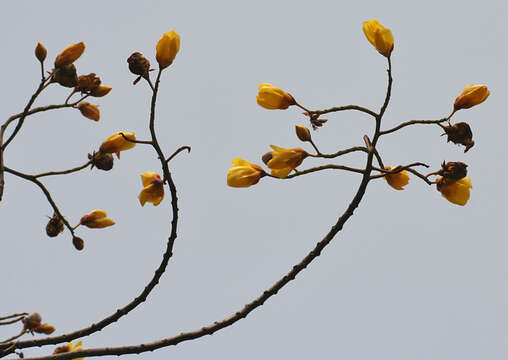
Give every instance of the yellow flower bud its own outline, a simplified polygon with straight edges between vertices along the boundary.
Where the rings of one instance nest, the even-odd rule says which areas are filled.
[[[158,42],[156,46],[156,59],[159,64],[160,68],[163,69],[171,65],[177,54],[180,48],[180,36],[173,29],[169,32],[164,34]]]
[[[144,172],[141,176],[143,187],[142,191],[139,193],[138,198],[142,207],[147,202],[151,202],[155,206],[159,205],[163,199],[164,195],[164,186],[163,181],[158,173],[152,172]]]
[[[390,174],[386,174],[384,177],[389,185],[393,188],[397,190],[404,190],[404,186],[408,184],[410,179],[410,178],[407,171],[403,170],[403,171],[396,173]],[[386,170],[392,170],[396,167],[385,167]]]
[[[90,228],[103,228],[111,226],[115,224],[115,223],[112,219],[108,217],[105,211],[100,209],[96,209],[81,218],[80,225],[86,226]]]
[[[394,47],[394,38],[390,29],[384,27],[376,20],[371,20],[363,23],[363,29],[364,33],[368,40],[377,50],[380,53],[386,57],[390,57],[390,55]]]
[[[456,99],[454,103],[454,110],[456,111],[462,109],[467,109],[479,104],[486,100],[490,93],[486,85],[467,85],[462,92]]]
[[[48,335],[52,333],[56,330],[55,327],[50,324],[46,323],[44,323],[33,329],[34,332]]]
[[[56,57],[54,65],[57,68],[69,65],[76,61],[83,53],[85,49],[85,45],[82,41],[78,43],[74,44],[67,47]]]
[[[87,102],[82,102],[77,105],[77,107],[83,116],[87,118],[95,121],[99,121],[100,119],[100,112],[98,106]]]
[[[46,48],[39,42],[36,47],[35,50],[35,55],[36,57],[41,63],[44,62],[45,58],[46,58],[47,52]]]
[[[120,156],[120,152],[123,151],[128,150],[136,146],[135,142],[130,142],[123,137],[121,133],[128,139],[132,140],[136,140],[135,134],[132,132],[118,132],[107,138],[100,146],[100,151],[104,153],[110,153],[108,154],[116,153],[119,160]]]
[[[258,87],[257,104],[267,109],[287,109],[291,105],[295,105],[295,100],[290,94],[279,88],[267,83],[261,83]]]
[[[272,154],[272,158],[267,162],[267,166],[272,170],[271,174],[277,177],[282,178],[286,178],[289,173],[301,164],[308,154],[304,149],[298,148],[288,149],[270,145],[273,150]]]
[[[235,158],[231,163],[235,166],[228,170],[227,179],[227,185],[234,187],[248,187],[258,183],[261,177],[265,176],[266,174],[263,169],[259,166],[251,163],[243,159],[239,158]]]
[[[94,97],[102,97],[108,94],[112,89],[111,87],[103,85],[100,85],[94,89],[90,92],[90,95]]]
[[[456,180],[440,177],[437,181],[436,186],[438,191],[449,201],[455,204],[462,206],[466,204],[470,197],[470,190],[472,187],[471,181],[468,177],[464,177],[460,180]]]

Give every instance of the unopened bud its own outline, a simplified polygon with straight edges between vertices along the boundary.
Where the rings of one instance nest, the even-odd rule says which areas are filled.
[[[90,92],[90,95],[96,97],[102,97],[108,94],[112,89],[111,87],[103,85],[100,85],[94,89]]]
[[[83,250],[84,248],[84,240],[82,238],[74,236],[72,242],[75,248],[79,251]]]
[[[141,53],[137,52],[134,52],[127,60],[127,61],[129,65],[129,69],[133,74],[138,75],[145,77],[147,77],[150,68],[150,64],[149,60],[144,57]]]
[[[55,349],[53,353],[54,355],[57,354],[66,353],[71,351],[71,347],[67,344],[68,345],[63,345],[56,348]]]
[[[77,84],[78,79],[76,70],[75,65],[71,64],[66,66],[56,68],[52,78],[52,82],[56,82],[65,87],[74,88]]]
[[[36,57],[41,63],[44,62],[45,58],[46,58],[47,52],[46,48],[40,43],[38,43],[35,49],[35,55]]]
[[[465,146],[464,152],[467,152],[470,148],[474,146],[474,142],[472,139],[473,134],[470,127],[467,123],[463,122],[459,122],[451,126],[442,126],[447,136],[447,142],[452,142],[455,144],[460,144]]]
[[[87,102],[82,102],[77,105],[77,107],[83,116],[87,118],[95,121],[99,121],[100,119],[100,112],[98,106]]]
[[[56,330],[55,327],[50,324],[46,323],[42,324],[33,329],[34,332],[49,335],[53,333]]]
[[[295,130],[296,128],[296,134],[300,141],[301,140],[303,142],[311,142],[312,140],[311,134],[309,129],[305,127],[300,125],[296,125]]]
[[[92,164],[92,169],[94,166],[101,170],[108,171],[112,169],[114,164],[114,160],[112,154],[108,153],[104,153],[100,151],[96,152],[92,153],[94,154],[88,154],[88,159],[91,160]]]
[[[467,176],[467,167],[469,166],[462,162],[443,162],[442,167],[442,168],[438,174],[442,176],[444,178],[455,180],[459,180]]]
[[[82,42],[67,46],[56,58],[54,64],[56,68],[64,67],[71,64],[75,61],[81,56],[85,49],[85,44]]]
[[[265,165],[267,165],[270,160],[271,160],[273,156],[273,152],[269,152],[265,153],[262,157],[262,160]]]
[[[46,226],[46,232],[49,237],[55,237],[59,234],[64,230],[64,225],[63,221],[59,218],[57,214],[55,213]]]
[[[28,316],[22,320],[24,327],[25,330],[32,331],[37,327],[41,325],[42,318],[40,314],[38,313],[33,313]]]
[[[76,91],[87,92],[91,92],[97,88],[101,83],[101,81],[99,77],[97,77],[95,73],[91,73],[88,75],[82,75],[77,78],[77,84],[75,88]]]

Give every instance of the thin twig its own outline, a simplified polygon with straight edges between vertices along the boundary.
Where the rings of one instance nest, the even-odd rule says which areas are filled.
[[[6,316],[2,317],[0,317],[0,320],[6,320],[14,317],[25,316],[29,314],[25,312],[21,313],[19,313]]]
[[[61,175],[73,173],[81,170],[87,168],[91,163],[92,165],[92,161],[91,160],[86,163],[80,166],[71,169],[60,171],[54,171],[42,173],[34,175],[33,176],[34,178],[38,178],[47,176],[56,175]]]
[[[125,140],[132,143],[143,144],[147,144],[152,145],[152,141],[140,140],[136,140],[130,139],[123,134],[123,132],[120,132],[120,134],[123,138]]]
[[[26,317],[24,316],[11,320],[4,321],[0,321],[0,325],[7,325],[15,323],[24,319]]]
[[[331,154],[323,154],[321,153],[314,156],[314,157],[327,158],[334,158],[353,152],[361,151],[367,153],[368,153],[368,151],[366,147],[356,146],[343,150],[341,150],[335,153]]]
[[[402,123],[393,128],[386,130],[380,132],[380,135],[385,135],[396,131],[407,126],[418,124],[439,124],[448,120],[447,118],[442,118],[444,119],[434,120],[413,120]]]
[[[17,335],[5,340],[0,342],[0,344],[7,344],[12,341],[19,338],[29,331],[23,328],[21,332]]]
[[[366,113],[374,117],[376,117],[379,115],[374,112],[373,111],[363,107],[355,105],[345,105],[347,106],[333,107],[328,109],[322,110],[313,110],[309,113],[312,114],[321,115],[329,113],[343,111],[350,110],[354,110]]]
[[[329,165],[324,165],[296,172],[287,176],[286,179],[288,179],[307,174],[311,173],[328,169],[343,170],[357,173],[364,174],[366,170],[362,169],[359,169],[346,166],[331,164],[327,164]]]
[[[169,163],[174,157],[178,155],[181,151],[186,150],[187,150],[189,154],[191,150],[191,147],[189,146],[182,146],[173,153],[166,161],[166,163]]]

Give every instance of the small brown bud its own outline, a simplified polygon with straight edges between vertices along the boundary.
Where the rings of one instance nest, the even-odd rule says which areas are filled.
[[[99,77],[97,77],[95,73],[91,73],[88,75],[82,75],[77,78],[77,84],[75,88],[76,91],[87,92],[91,92],[97,88],[101,83],[101,81]]]
[[[77,74],[75,66],[71,63],[70,65],[61,67],[55,69],[55,72],[52,78],[52,82],[56,82],[65,87],[71,88],[76,86],[78,82]]]
[[[63,345],[58,347],[54,350],[53,354],[57,354],[70,352],[71,350],[70,346],[67,344],[68,345]]]
[[[470,127],[467,123],[463,122],[459,122],[451,126],[443,126],[443,128],[447,137],[447,142],[452,142],[455,144],[460,144],[465,146],[464,152],[467,152],[470,148],[474,146],[474,142],[472,139],[473,134]]]
[[[81,56],[85,49],[85,44],[82,42],[67,46],[56,58],[54,64],[56,68],[67,66],[71,64],[75,61]]]
[[[96,152],[92,153],[94,154],[88,154],[88,159],[90,159],[92,163],[92,169],[94,166],[101,170],[108,171],[112,169],[114,164],[114,160],[112,154],[108,153],[104,153],[100,151]]]
[[[296,128],[296,134],[300,141],[301,140],[303,142],[308,142],[312,141],[312,138],[309,129],[305,127],[300,125],[296,125],[295,130]]]
[[[267,165],[270,160],[271,160],[273,156],[273,152],[269,152],[265,153],[262,157],[262,160],[265,165]]]
[[[95,121],[99,121],[100,119],[100,112],[98,106],[87,102],[82,102],[77,105],[77,107],[83,116],[87,118]]]
[[[103,85],[100,85],[94,89],[90,92],[90,95],[96,97],[102,97],[108,94],[112,89],[111,87]]]
[[[79,251],[83,250],[84,248],[84,240],[82,238],[74,236],[72,242],[75,248]]]
[[[46,323],[42,324],[33,329],[34,332],[49,335],[55,331],[56,330],[55,327],[50,324]]]
[[[145,58],[142,54],[138,52],[134,52],[127,60],[127,61],[129,65],[129,69],[133,74],[142,76],[143,77],[147,77],[150,68],[150,64],[149,60]]]
[[[46,232],[49,237],[55,237],[59,234],[64,230],[64,225],[63,221],[59,218],[57,214],[55,213],[46,226]]]
[[[47,52],[46,48],[39,42],[36,47],[35,50],[35,55],[36,57],[41,63],[44,62],[45,58],[46,58]]]
[[[38,313],[33,313],[28,316],[22,320],[24,327],[25,330],[32,331],[36,328],[41,325],[42,318],[40,314]]]
[[[442,167],[438,174],[442,176],[444,178],[455,180],[459,180],[467,176],[467,169],[468,165],[462,162],[443,162]]]

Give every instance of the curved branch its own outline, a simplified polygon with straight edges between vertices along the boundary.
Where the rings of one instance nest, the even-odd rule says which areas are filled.
[[[315,167],[294,173],[287,176],[286,179],[294,178],[294,177],[311,173],[324,170],[329,169],[343,170],[357,173],[364,174],[366,170],[354,168],[346,166],[331,164],[327,164],[329,165],[326,165]]]
[[[81,170],[88,167],[92,162],[91,163],[91,160],[86,163],[82,165],[71,169],[60,171],[55,171],[37,174],[32,176],[35,178],[37,178],[44,177],[54,175],[60,175],[73,173]]]
[[[322,110],[314,110],[310,111],[310,114],[322,115],[325,114],[335,112],[350,110],[354,110],[362,112],[370,115],[373,117],[377,117],[378,115],[373,111],[363,107],[355,105],[345,105],[347,106],[333,107],[328,109]]]
[[[442,118],[444,119],[434,120],[413,120],[402,123],[395,127],[390,129],[386,130],[380,132],[380,135],[385,135],[396,131],[407,126],[418,124],[439,124],[448,120],[447,118]]]
[[[332,154],[324,154],[320,153],[316,155],[313,155],[313,157],[326,158],[335,158],[352,152],[361,151],[367,153],[368,153],[368,151],[366,147],[356,146],[357,147],[353,147],[343,150],[337,152]]]

